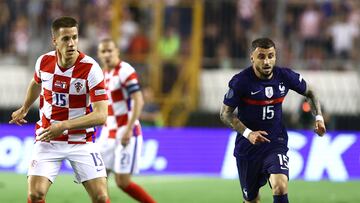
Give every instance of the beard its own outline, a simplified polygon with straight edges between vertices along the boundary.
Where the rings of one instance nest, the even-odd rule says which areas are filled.
[[[267,79],[271,77],[273,72],[273,67],[269,66],[264,67],[266,66],[261,67],[259,66],[255,66],[258,73],[260,73],[261,78],[267,78]]]

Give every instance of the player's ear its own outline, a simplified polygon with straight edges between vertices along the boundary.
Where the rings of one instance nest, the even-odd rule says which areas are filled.
[[[54,36],[52,36],[52,43],[55,47],[56,45],[56,40]]]

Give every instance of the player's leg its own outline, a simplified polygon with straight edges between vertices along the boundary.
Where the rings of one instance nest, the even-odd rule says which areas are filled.
[[[82,183],[91,198],[93,203],[106,203],[110,202],[108,194],[107,186],[106,171],[104,163],[99,150],[97,144],[93,143],[88,143],[86,144],[77,144],[72,146],[67,156],[67,158],[70,162],[74,171],[76,180],[78,183]]]
[[[270,174],[269,178],[269,182],[272,189],[273,197],[273,202],[276,203],[288,203],[288,178],[289,172],[288,163],[289,159],[286,154],[286,152],[282,152],[284,153],[277,153],[269,154],[266,158],[264,162],[264,165],[266,168],[267,173]]]
[[[138,201],[144,203],[152,203],[156,202],[143,188],[131,180],[131,174],[115,174],[115,178],[117,186],[126,193],[133,198]]]
[[[272,188],[274,203],[287,203],[288,201],[288,196],[287,198],[288,190],[288,178],[286,175],[282,174],[271,174],[269,180]]]
[[[51,184],[51,183],[48,178],[41,176],[32,176],[32,175],[28,177],[28,203],[45,203],[45,197]]]
[[[131,181],[131,174],[125,174],[115,173],[115,180],[117,187],[123,190],[127,188],[130,185]]]
[[[110,203],[110,200],[108,195],[107,186],[107,179],[104,177],[101,177],[97,178],[85,181],[82,183],[91,198],[93,203]]]
[[[28,203],[44,203],[49,188],[54,181],[60,169],[62,160],[64,158],[59,151],[59,146],[51,144],[47,142],[36,142],[34,145],[32,154],[31,163],[28,170]]]
[[[114,166],[115,180],[118,187],[130,196],[140,202],[147,203],[151,203],[155,202],[153,198],[140,186],[135,183],[131,180],[131,175],[139,172],[138,162],[140,158],[142,145],[142,136],[133,136],[130,141],[128,145],[124,148],[123,146],[119,145],[115,151],[115,161]]]
[[[100,153],[105,165],[107,174],[109,175],[114,169],[114,165],[115,155],[114,153],[117,145],[120,144],[118,139],[117,138],[116,140],[114,134],[116,134],[116,130],[109,130],[108,128],[104,127],[103,127],[101,131],[101,133],[98,142],[100,150]],[[112,134],[110,135],[114,136],[113,138],[109,138],[109,134]]]
[[[258,193],[258,196],[254,199],[250,201],[248,201],[244,200],[244,203],[260,203],[260,196]]]
[[[248,161],[250,160],[242,159],[237,157],[236,159],[239,178],[243,196],[244,202],[249,203],[258,203],[260,202],[260,198],[259,191],[260,187],[266,184],[266,177],[261,173],[262,165],[262,160],[254,160]]]

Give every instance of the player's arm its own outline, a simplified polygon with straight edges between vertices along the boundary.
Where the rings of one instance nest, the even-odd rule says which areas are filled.
[[[65,130],[82,129],[88,128],[104,124],[106,120],[108,111],[108,105],[106,100],[99,100],[101,101],[93,102],[92,105],[93,111],[90,113],[84,116],[73,119],[60,122],[53,124],[49,127],[45,129],[41,132],[37,138],[37,140],[45,141],[49,141],[54,138],[55,138],[64,132]]]
[[[21,108],[20,108],[12,113],[12,119],[8,122],[11,124],[16,123],[14,124],[21,125],[28,122],[23,118],[27,115],[27,114],[31,106],[39,96],[41,91],[41,85],[37,83],[34,79],[32,79],[28,87],[24,102]]]
[[[320,136],[323,136],[326,132],[326,130],[323,117],[322,114],[320,102],[311,86],[307,85],[307,87],[304,95],[305,95],[311,106],[311,108],[313,112],[316,116],[315,128],[315,132]]]
[[[245,137],[253,144],[257,144],[263,142],[269,142],[271,141],[264,136],[269,135],[264,131],[252,131],[245,126],[234,114],[233,111],[234,113],[235,108],[223,104],[223,105],[220,111],[220,118],[224,124],[241,134]]]
[[[132,92],[130,96],[133,101],[133,111],[128,121],[125,132],[122,138],[121,143],[122,145],[126,146],[129,142],[133,132],[134,125],[136,120],[138,120],[141,114],[144,104],[143,96],[141,91],[139,90],[140,91]]]

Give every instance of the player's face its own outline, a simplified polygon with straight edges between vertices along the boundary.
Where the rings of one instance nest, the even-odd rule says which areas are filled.
[[[103,42],[99,44],[98,49],[98,57],[100,60],[103,66],[108,67],[114,67],[117,65],[118,61],[119,51],[114,42]]]
[[[53,39],[53,43],[56,49],[58,55],[62,58],[67,60],[75,58],[77,58],[78,54],[78,31],[77,27],[66,28],[65,26],[65,28],[61,28],[55,33],[54,34]]]
[[[276,51],[274,47],[269,48],[267,49],[258,47],[253,51],[251,55],[251,59],[255,73],[259,78],[264,79],[268,79],[272,77],[273,72],[273,68],[275,64],[276,60]]]

